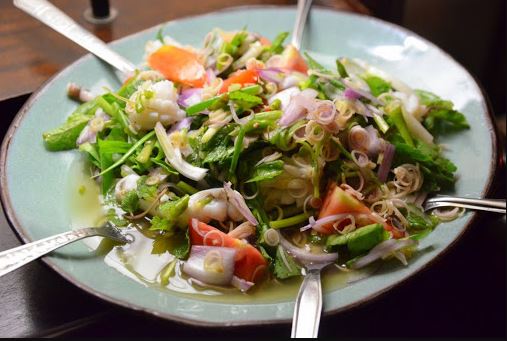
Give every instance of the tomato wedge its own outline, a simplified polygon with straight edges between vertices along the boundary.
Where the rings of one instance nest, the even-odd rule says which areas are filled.
[[[201,87],[205,84],[206,78],[206,74],[205,69],[195,54],[185,49],[170,45],[164,45],[148,57],[148,63],[150,67],[162,73],[168,80],[190,86],[195,87]]]
[[[346,192],[333,181],[329,186],[328,191],[325,198],[319,215],[319,219],[336,214],[349,213],[355,216],[357,226],[367,225],[379,221],[376,219],[372,218],[372,213],[370,209],[350,194]],[[406,236],[405,232],[400,231],[388,223],[384,223],[384,229],[392,233],[392,236],[397,239],[402,238]],[[319,232],[326,234],[332,234],[336,232],[331,223],[319,227]],[[336,227],[339,229],[343,228],[346,224],[346,222],[341,226]]]
[[[308,66],[307,66],[306,62],[299,52],[295,47],[291,45],[287,45],[284,50],[280,56],[280,58],[272,62],[273,63],[271,66],[289,70],[296,71],[306,74],[308,70]]]
[[[260,252],[253,246],[241,240],[229,236],[225,233],[217,229],[192,217],[189,222],[190,236],[191,245],[197,245],[220,246],[237,249],[234,274],[238,277],[254,283],[260,280],[264,275],[267,268],[267,262]]]
[[[243,86],[247,84],[253,84],[257,83],[259,78],[257,70],[253,69],[249,70],[240,70],[233,73],[224,81],[219,93],[223,93],[227,92],[230,86],[234,84],[239,84]]]

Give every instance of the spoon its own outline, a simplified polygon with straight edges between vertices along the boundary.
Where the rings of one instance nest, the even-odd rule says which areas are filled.
[[[16,7],[24,11],[68,38],[81,46],[90,52],[115,68],[121,73],[119,77],[121,80],[128,78],[136,69],[135,65],[114,51],[104,42],[78,24],[68,16],[46,0],[14,0],[13,2]]]
[[[323,302],[322,301],[321,270],[335,262],[338,257],[338,253],[312,253],[297,247],[281,236],[280,241],[282,247],[298,261],[298,263],[304,267],[304,279],[299,290],[295,305],[292,325],[291,338],[317,338]]]
[[[7,250],[0,252],[0,277],[16,269],[57,249],[64,246],[87,237],[98,236],[106,237],[118,242],[124,243],[128,243],[132,242],[132,236],[123,234],[119,229],[108,224],[102,227],[83,228],[76,230],[66,232],[29,243]]]

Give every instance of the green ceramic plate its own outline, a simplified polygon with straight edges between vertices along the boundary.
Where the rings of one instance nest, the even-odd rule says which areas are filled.
[[[360,58],[397,76],[412,87],[426,89],[454,102],[457,108],[465,114],[473,129],[441,141],[449,147],[447,154],[460,170],[455,195],[478,197],[487,195],[496,162],[496,144],[491,121],[485,99],[479,87],[469,73],[448,55],[431,43],[404,29],[369,17],[313,8],[302,46],[323,63],[333,66],[336,55]],[[59,125],[76,105],[64,95],[67,83],[73,81],[99,92],[104,85],[115,88],[119,85],[111,69],[93,56],[88,55],[75,62],[49,81],[29,99],[12,124],[3,143],[1,158],[1,173],[2,201],[9,219],[14,228],[24,241],[28,242],[68,230],[72,220],[68,207],[70,188],[78,153],[73,151],[56,153],[46,151],[42,143],[42,132]],[[108,301],[170,319],[199,325],[231,325],[287,322],[292,319],[294,298],[286,298],[277,302],[250,299],[239,302],[204,301],[200,296],[183,296],[145,286],[129,278],[105,264],[102,258],[95,256],[83,242],[77,242],[44,259],[47,264],[75,285]],[[455,221],[441,225],[419,245],[422,250],[406,267],[395,265],[386,266],[370,277],[341,288],[324,292],[324,313],[338,312],[367,301],[392,288],[428,265],[456,242],[473,220],[474,214],[468,213]],[[204,35],[213,28],[236,29],[244,27],[272,38],[280,31],[291,31],[295,15],[295,8],[281,7],[245,7],[169,22],[164,31],[185,44],[199,45]],[[114,49],[134,62],[141,63],[146,41],[154,38],[159,27],[154,27],[112,43]]]

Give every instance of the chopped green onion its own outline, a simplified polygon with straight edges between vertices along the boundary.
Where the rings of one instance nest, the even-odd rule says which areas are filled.
[[[183,181],[179,181],[176,185],[176,187],[185,193],[189,194],[190,195],[194,194],[198,192],[198,189],[197,189]]]

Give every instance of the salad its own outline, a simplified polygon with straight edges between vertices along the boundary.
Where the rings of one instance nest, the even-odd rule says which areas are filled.
[[[406,265],[418,243],[442,221],[451,220],[462,214],[459,210],[423,212],[421,204],[429,194],[453,188],[457,167],[443,155],[438,136],[470,128],[465,118],[450,102],[430,92],[411,88],[400,80],[359,60],[339,57],[332,68],[323,66],[310,55],[284,43],[289,33],[281,33],[272,40],[258,34],[244,30],[229,32],[217,28],[207,34],[201,48],[186,46],[159,32],[156,39],[146,44],[145,64],[116,90],[107,89],[101,94],[95,94],[75,84],[69,84],[68,95],[82,103],[61,126],[43,134],[45,146],[50,151],[77,149],[85,155],[90,164],[91,176],[100,186],[102,203],[109,223],[120,228],[137,229],[153,240],[153,254],[171,253],[174,257],[161,274],[161,282],[166,284],[178,264],[186,277],[204,286],[235,287],[244,292],[259,282],[271,279],[281,280],[302,275],[301,261],[334,261],[337,268],[344,271],[363,268],[372,263],[394,258]]]

